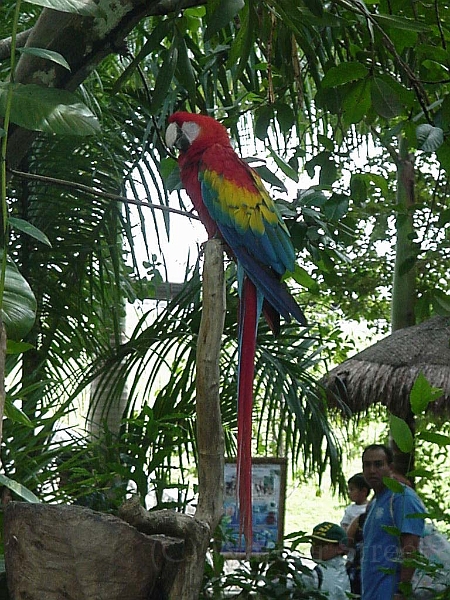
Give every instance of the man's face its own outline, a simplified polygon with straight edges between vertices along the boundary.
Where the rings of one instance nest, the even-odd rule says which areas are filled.
[[[364,453],[363,460],[363,473],[366,480],[376,493],[382,491],[385,487],[382,478],[391,476],[391,469],[389,464],[388,464],[386,455],[382,449],[375,449],[373,450],[369,450]]]

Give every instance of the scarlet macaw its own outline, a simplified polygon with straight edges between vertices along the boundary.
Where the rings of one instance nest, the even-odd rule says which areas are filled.
[[[166,134],[166,143],[169,148],[176,147],[181,151],[178,160],[182,184],[188,193],[210,238],[219,235],[225,242],[227,251],[237,261],[240,302],[239,321],[238,404],[238,434],[237,471],[240,523],[246,542],[247,553],[252,549],[252,504],[251,443],[254,363],[258,320],[262,309],[274,333],[278,333],[280,315],[289,321],[292,316],[303,325],[307,323],[303,313],[281,280],[286,271],[293,271],[295,256],[289,233],[274,203],[264,187],[258,174],[239,158],[233,149],[226,128],[212,117],[184,112],[177,112],[170,116]]]

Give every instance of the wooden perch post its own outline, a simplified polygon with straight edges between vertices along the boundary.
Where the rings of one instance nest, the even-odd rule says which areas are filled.
[[[197,373],[196,384],[197,396],[196,401],[197,423],[199,497],[196,518],[209,523],[213,532],[220,521],[223,510],[224,464],[224,441],[221,417],[219,385],[221,344],[225,315],[225,295],[223,253],[222,243],[215,238],[207,242],[205,250],[205,259],[203,275],[203,308],[198,340],[196,365]]]

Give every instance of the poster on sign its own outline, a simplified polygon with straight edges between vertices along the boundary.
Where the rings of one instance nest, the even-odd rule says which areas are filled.
[[[252,511],[253,533],[252,554],[266,553],[282,542],[284,533],[284,516],[286,489],[286,474],[287,458],[254,458],[252,462]],[[236,461],[226,460],[224,475],[224,516],[222,520],[222,527],[224,538],[221,549],[222,553],[235,556],[246,552],[244,536],[239,534],[239,511],[236,486],[237,477],[236,468]]]

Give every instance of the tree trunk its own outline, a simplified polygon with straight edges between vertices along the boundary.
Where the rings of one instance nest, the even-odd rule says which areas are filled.
[[[396,225],[396,251],[392,291],[391,310],[391,327],[392,331],[415,325],[416,275],[416,254],[413,243],[415,232],[413,222],[413,210],[415,202],[414,187],[415,183],[413,157],[408,150],[407,140],[402,137],[399,143],[399,157],[397,162]],[[402,453],[392,439],[391,444],[394,454],[394,470],[404,476],[414,468],[414,450],[410,453]],[[413,435],[415,431],[415,420],[409,404],[406,414],[397,415],[404,419],[409,426]]]
[[[413,224],[414,190],[414,170],[413,157],[408,151],[407,141],[401,137],[397,164],[396,223],[396,252],[392,290],[391,313],[391,330],[395,331],[402,328],[415,325],[415,315],[414,310],[416,295],[416,270],[415,266],[416,258],[413,242],[415,232]]]

